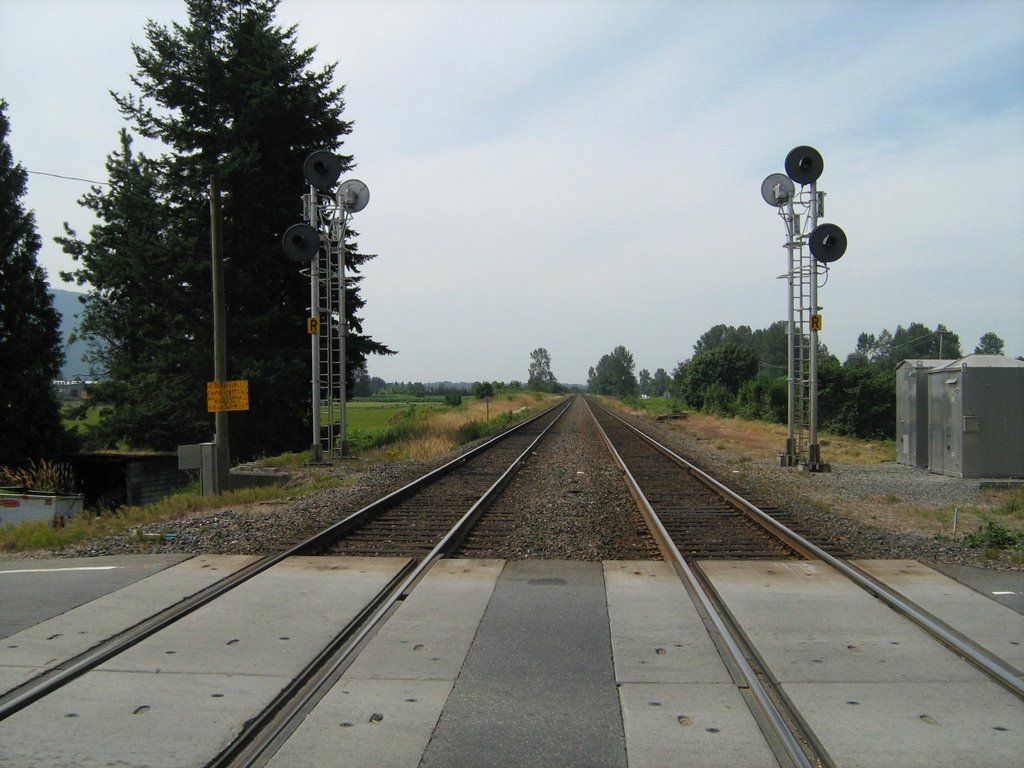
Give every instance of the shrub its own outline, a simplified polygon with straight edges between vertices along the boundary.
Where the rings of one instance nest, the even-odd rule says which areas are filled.
[[[720,383],[713,383],[706,386],[703,391],[703,397],[702,410],[706,413],[719,416],[734,416],[736,409],[736,399],[726,386]]]
[[[476,421],[470,421],[460,426],[456,433],[456,439],[459,445],[470,442],[479,438],[486,434],[486,424]]]
[[[1010,529],[994,521],[989,521],[974,532],[965,536],[964,542],[968,547],[984,549],[1012,549],[1024,551],[1024,532]]]
[[[746,418],[786,424],[788,417],[787,382],[783,379],[763,373],[741,385],[736,400],[736,408],[737,414]]]

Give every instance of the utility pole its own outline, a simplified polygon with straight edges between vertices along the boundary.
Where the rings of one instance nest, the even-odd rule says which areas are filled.
[[[210,175],[211,235],[211,253],[214,337],[214,382],[227,382],[227,361],[225,296],[223,266],[222,217],[220,201],[220,189],[217,175]],[[213,489],[215,494],[222,493],[229,489],[230,468],[228,412],[219,410],[215,414],[216,478]]]

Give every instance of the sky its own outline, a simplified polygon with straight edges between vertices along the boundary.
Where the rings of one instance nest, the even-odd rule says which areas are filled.
[[[786,229],[776,210],[761,199],[760,185],[799,144],[818,148],[826,166],[817,188],[827,193],[823,219],[843,227],[850,244],[819,290],[823,343],[842,360],[854,350],[858,336],[916,322],[957,332],[965,354],[990,330],[1004,339],[1006,355],[1024,355],[1024,0],[858,2],[720,0],[281,0],[280,25],[296,24],[300,46],[317,46],[317,67],[335,62],[354,130],[344,144],[370,194],[369,205],[353,219],[361,251],[378,255],[363,267],[364,331],[399,354],[369,359],[369,374],[390,381],[526,381],[533,349],[546,348],[558,381],[584,384],[590,367],[620,344],[633,354],[637,370],[668,370],[691,357],[698,337],[716,324],[764,328],[788,314]],[[123,123],[109,92],[132,93],[133,43],[142,44],[148,18],[164,25],[187,18],[183,0],[0,0],[0,98],[7,99],[14,159],[32,172],[24,205],[34,211],[44,245],[39,258],[54,288],[77,289],[59,280],[74,264],[53,241],[66,222],[83,235],[94,221],[76,202],[90,185],[42,173],[101,181]],[[306,184],[296,168],[297,199]]]

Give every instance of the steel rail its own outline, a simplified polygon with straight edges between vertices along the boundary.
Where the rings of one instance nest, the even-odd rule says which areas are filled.
[[[0,721],[42,698],[157,632],[271,567],[282,559],[284,555],[272,555],[253,562],[224,578],[85,651],[62,662],[57,666],[6,692],[0,698]]]
[[[768,529],[783,537],[787,543],[815,559],[825,562],[898,613],[911,621],[1020,698],[1024,700],[1024,673],[995,654],[974,642],[943,621],[909,599],[856,566],[838,558],[776,520],[752,503],[619,416],[604,409],[614,418],[710,487],[717,491]]]
[[[404,600],[437,562],[455,549],[479,518],[568,409],[570,399],[544,412],[544,415],[561,406],[561,411],[509,465],[495,482],[479,497],[432,549],[418,562],[414,560],[354,619],[298,675],[261,714],[249,721],[233,742],[207,764],[206,768],[251,768],[279,746],[298,728],[298,718],[320,700],[354,659],[357,651],[391,614],[399,602]]]
[[[375,501],[346,518],[316,534],[294,548],[293,554],[300,554],[322,548],[346,533],[353,528],[357,527],[399,501],[432,483],[495,445],[538,421],[559,408],[567,408],[571,398],[559,402],[527,420],[514,426],[476,447]]]
[[[151,616],[0,695],[0,722],[159,631],[290,557],[316,551],[379,513],[402,498],[431,483],[502,441],[535,423],[559,407],[567,407],[569,400],[561,402],[510,428],[469,451],[364,507],[340,521],[283,551],[260,559]]]
[[[690,593],[696,597],[704,613],[728,651],[730,659],[742,678],[742,687],[750,691],[793,765],[803,768],[814,768],[814,764],[805,753],[793,731],[787,723],[750,664],[733,633],[727,626],[695,573],[677,547],[630,470],[591,409],[592,417],[606,446],[625,477],[629,490],[634,497],[666,560],[671,563]],[[605,409],[609,415],[616,416]]]

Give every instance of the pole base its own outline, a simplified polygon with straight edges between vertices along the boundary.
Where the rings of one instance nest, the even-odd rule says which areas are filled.
[[[321,445],[318,443],[311,445],[309,465],[321,465],[327,463],[324,459]]]
[[[816,443],[812,443],[809,447],[809,456],[808,461],[801,466],[805,471],[814,472],[831,472],[831,465],[822,461],[820,455],[820,446]]]
[[[801,458],[794,438],[787,438],[785,451],[779,454],[780,467],[795,467],[801,465]]]
[[[831,472],[831,468],[830,464],[822,462],[817,462],[813,463],[809,462],[800,466],[804,471],[813,472]]]

